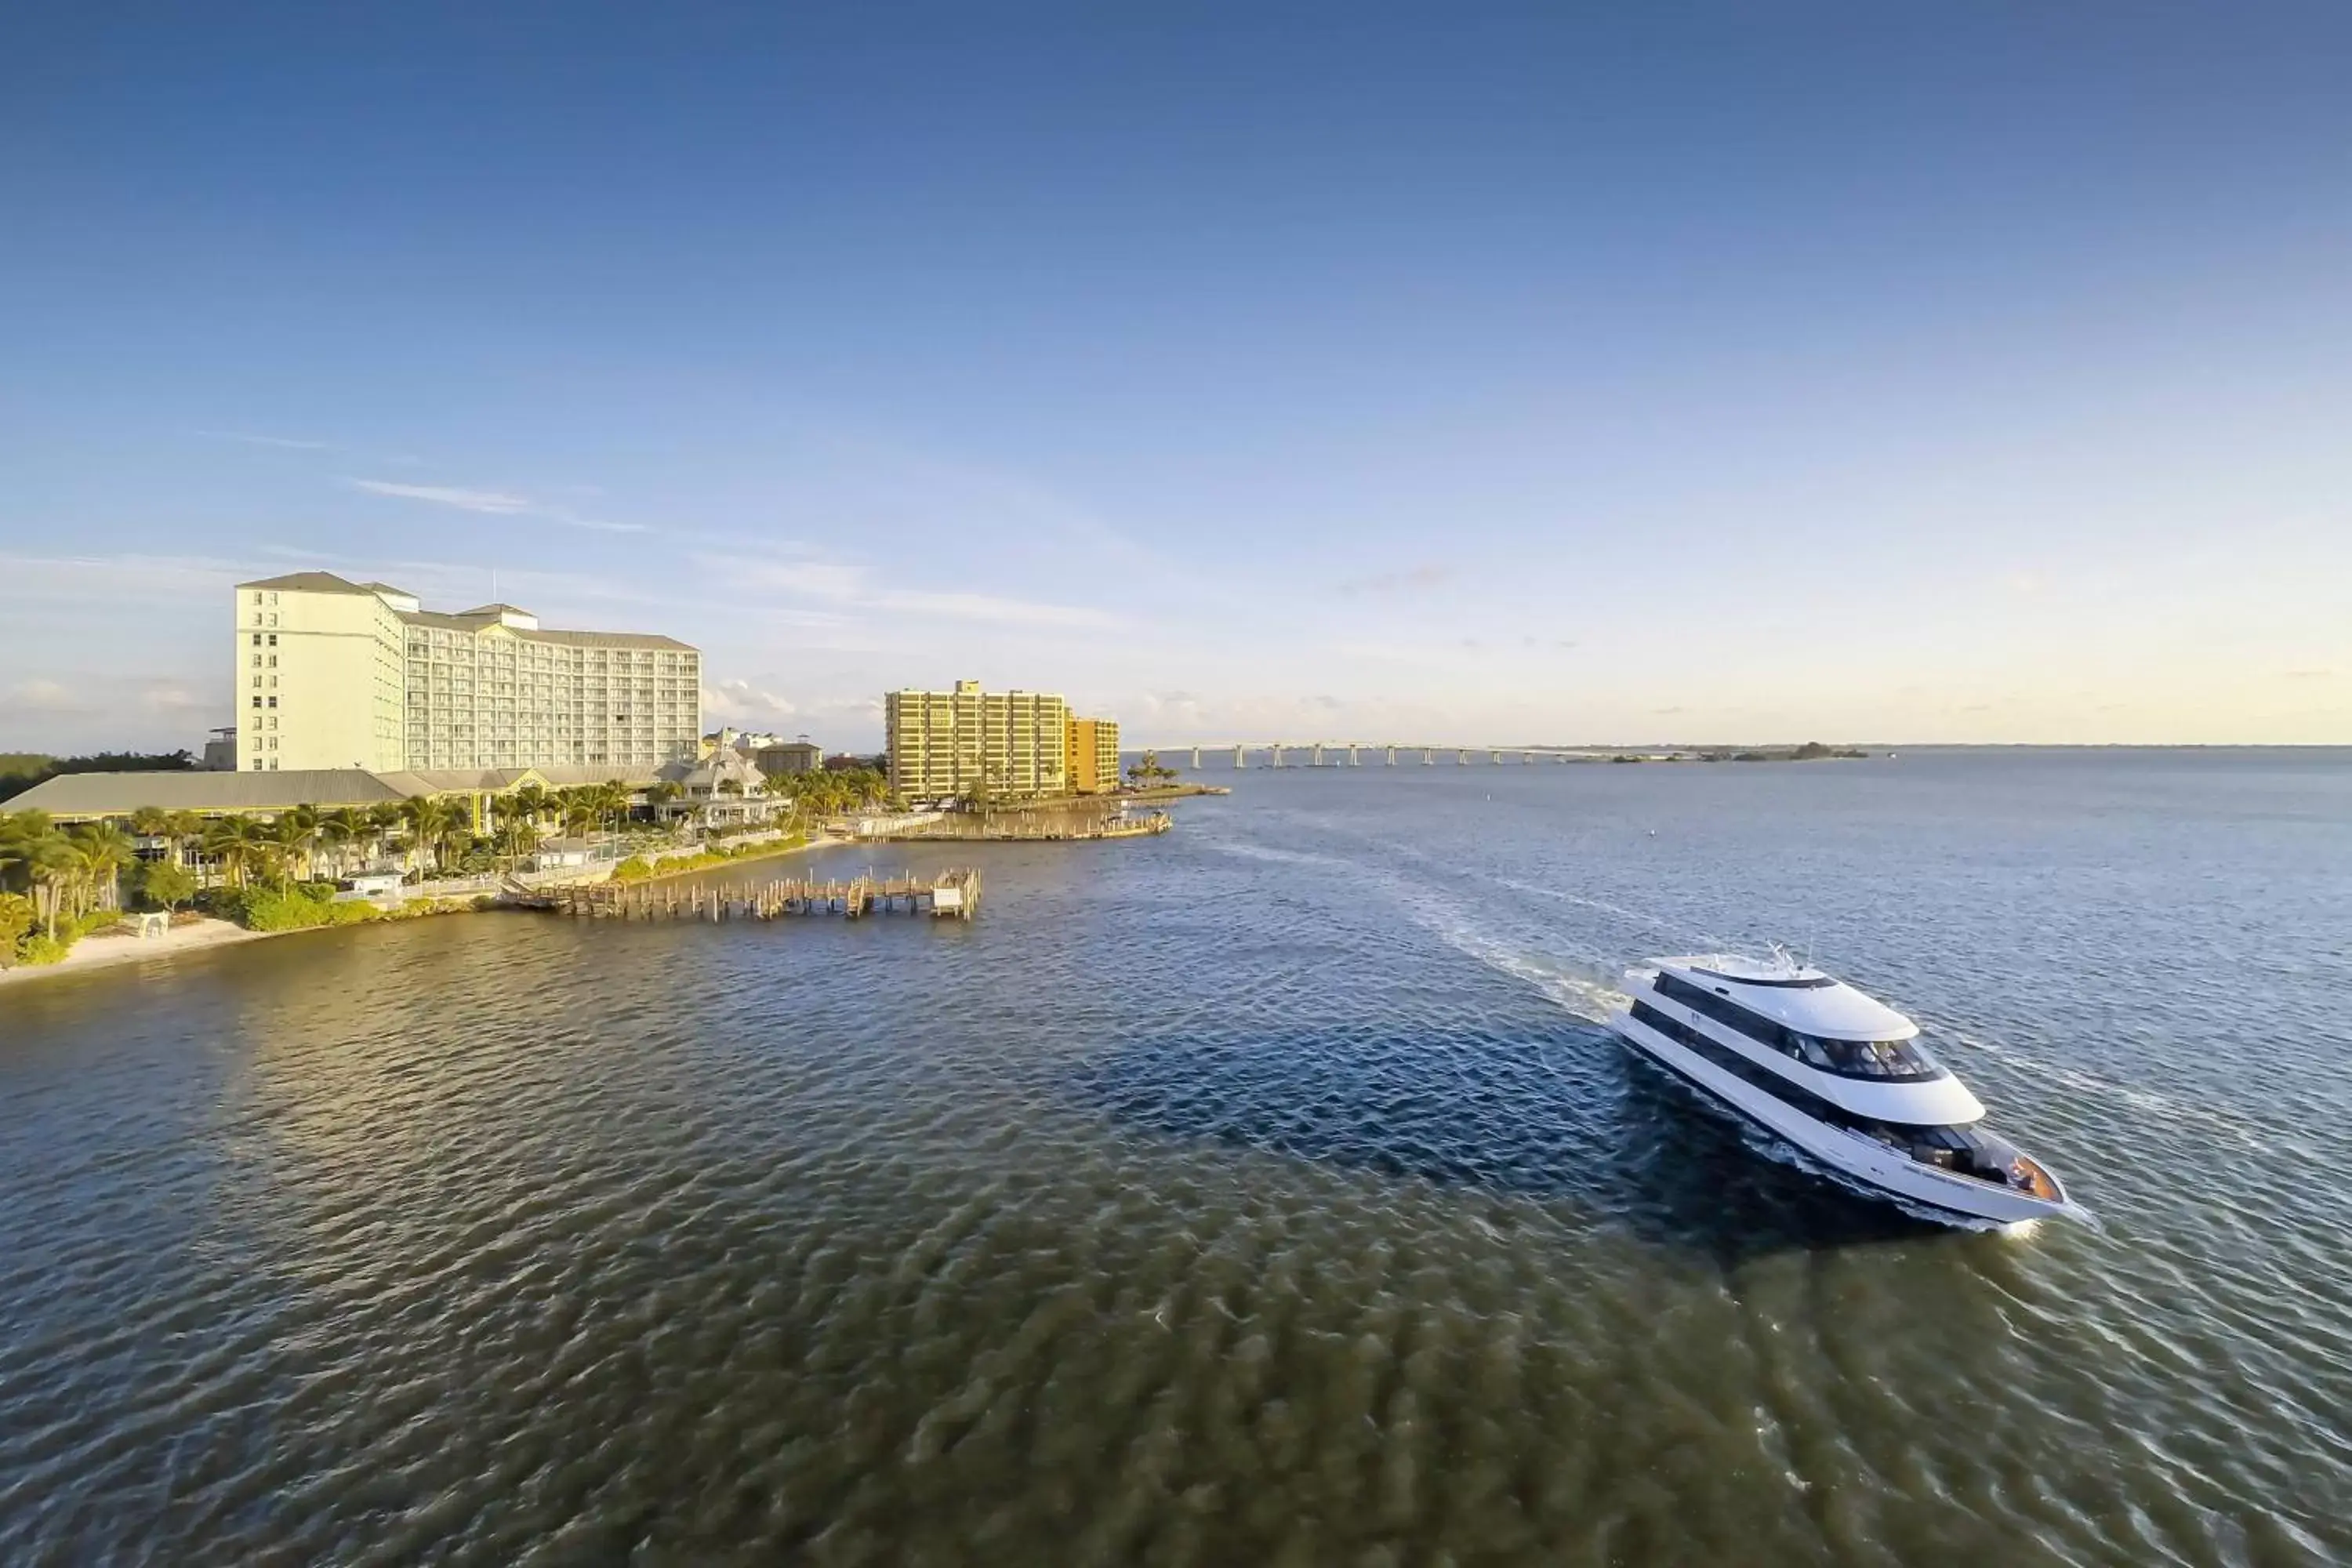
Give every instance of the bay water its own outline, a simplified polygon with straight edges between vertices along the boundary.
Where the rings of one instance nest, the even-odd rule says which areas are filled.
[[[630,924],[507,912],[303,935],[0,990],[0,1554],[11,1563],[2328,1563],[2352,1554],[2352,752],[1957,751],[1839,763],[1210,770],[1234,795],[1181,803],[1175,831],[1146,842],[833,850],[771,866],[817,871],[978,863],[987,881],[979,920]],[[1780,941],[1914,1016],[2011,1138],[2057,1171],[2096,1221],[1987,1233],[1931,1224],[1838,1185],[1628,1056],[1601,1026],[1631,962]]]

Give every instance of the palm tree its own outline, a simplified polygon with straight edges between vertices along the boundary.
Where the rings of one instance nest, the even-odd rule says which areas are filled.
[[[536,783],[530,783],[522,785],[509,797],[527,820],[534,825],[553,807],[554,803],[548,792]]]
[[[315,868],[312,851],[319,837],[317,812],[309,805],[290,807],[279,815],[271,826],[271,837],[300,868],[300,879],[308,880]]]
[[[163,832],[170,838],[175,861],[191,866],[200,854],[200,842],[205,828],[205,819],[194,811],[180,810],[166,813]]]
[[[345,870],[347,848],[366,837],[373,830],[368,814],[353,807],[341,807],[325,814],[319,818],[317,828],[319,841],[332,852],[334,871],[340,876]]]
[[[91,890],[106,909],[120,909],[120,879],[122,868],[137,860],[135,847],[122,829],[111,821],[100,820],[76,827],[71,836]]]
[[[36,810],[0,815],[0,875],[15,874],[7,879],[29,888],[30,852],[34,844],[50,830],[47,815]]]
[[[600,811],[612,819],[614,832],[617,833],[631,809],[632,790],[618,780],[610,780],[594,787]]]
[[[409,798],[401,804],[400,810],[410,829],[412,851],[431,847],[437,869],[447,840],[457,825],[458,813],[454,804],[445,796],[425,795]]]
[[[54,942],[59,906],[66,889],[81,871],[80,857],[69,840],[55,828],[46,812],[25,811],[0,817],[0,868],[13,873],[11,879],[20,881],[33,895],[37,918],[44,921],[48,937]]]
[[[497,823],[493,837],[500,853],[518,858],[535,848],[539,836],[537,818],[541,802],[526,797],[521,790],[513,794],[492,798],[492,812]]]
[[[535,823],[528,814],[518,811],[508,816],[497,828],[495,837],[498,849],[509,858],[509,866],[537,849],[538,830]]]
[[[236,887],[247,886],[248,868],[257,863],[267,865],[271,844],[260,822],[244,815],[231,815],[212,820],[203,836],[203,850],[218,859]]]
[[[24,861],[38,899],[46,905],[46,930],[50,941],[55,942],[60,901],[66,889],[77,883],[83,870],[80,856],[66,835],[51,830],[27,846]]]

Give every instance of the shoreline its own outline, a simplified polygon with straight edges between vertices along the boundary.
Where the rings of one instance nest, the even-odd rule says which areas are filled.
[[[283,931],[256,931],[208,916],[172,928],[162,937],[142,938],[127,935],[92,935],[79,940],[56,963],[21,964],[0,970],[0,989],[54,976],[121,968],[137,963],[236,945],[243,942],[321,931],[354,929],[349,925],[320,924]],[[721,863],[656,873],[625,885],[635,885],[723,869],[734,863],[749,863],[828,846],[829,839],[810,839],[795,845],[782,845]],[[405,919],[488,912],[497,905],[478,906],[469,900],[446,900],[451,906]]]
[[[666,870],[656,861],[647,876],[623,880],[617,878],[607,878],[604,881],[616,886],[632,886],[722,870],[738,864],[744,864],[840,845],[857,843],[855,838],[834,839],[829,834],[805,837],[798,844],[781,844],[761,847],[755,853],[733,856],[708,864]]]
[[[1155,786],[1128,793],[1116,798],[1147,804],[1177,799],[1232,795],[1232,787],[1195,783]]]
[[[295,931],[255,931],[229,921],[205,917],[197,921],[172,928],[164,936],[144,939],[127,935],[89,936],[76,942],[64,957],[54,963],[16,966],[0,971],[0,987],[62,974],[122,967],[131,963],[299,933]],[[320,926],[303,930],[349,929]]]

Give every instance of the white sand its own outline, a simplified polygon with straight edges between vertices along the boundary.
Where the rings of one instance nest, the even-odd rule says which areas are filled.
[[[264,938],[283,933],[247,931],[231,922],[208,918],[173,927],[161,936],[142,939],[125,935],[95,935],[79,940],[60,962],[51,964],[16,967],[0,971],[0,987],[57,974],[77,973]]]

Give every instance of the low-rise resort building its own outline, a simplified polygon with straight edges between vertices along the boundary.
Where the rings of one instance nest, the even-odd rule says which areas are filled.
[[[348,808],[366,809],[428,797],[450,799],[472,832],[488,832],[496,799],[535,786],[544,792],[618,783],[634,796],[643,796],[659,779],[616,777],[607,768],[389,771],[328,769],[267,772],[166,771],[69,773],[50,778],[5,802],[8,812],[38,811],[58,824],[128,818],[144,807],[211,818],[242,815],[269,821],[299,807],[321,812]]]

